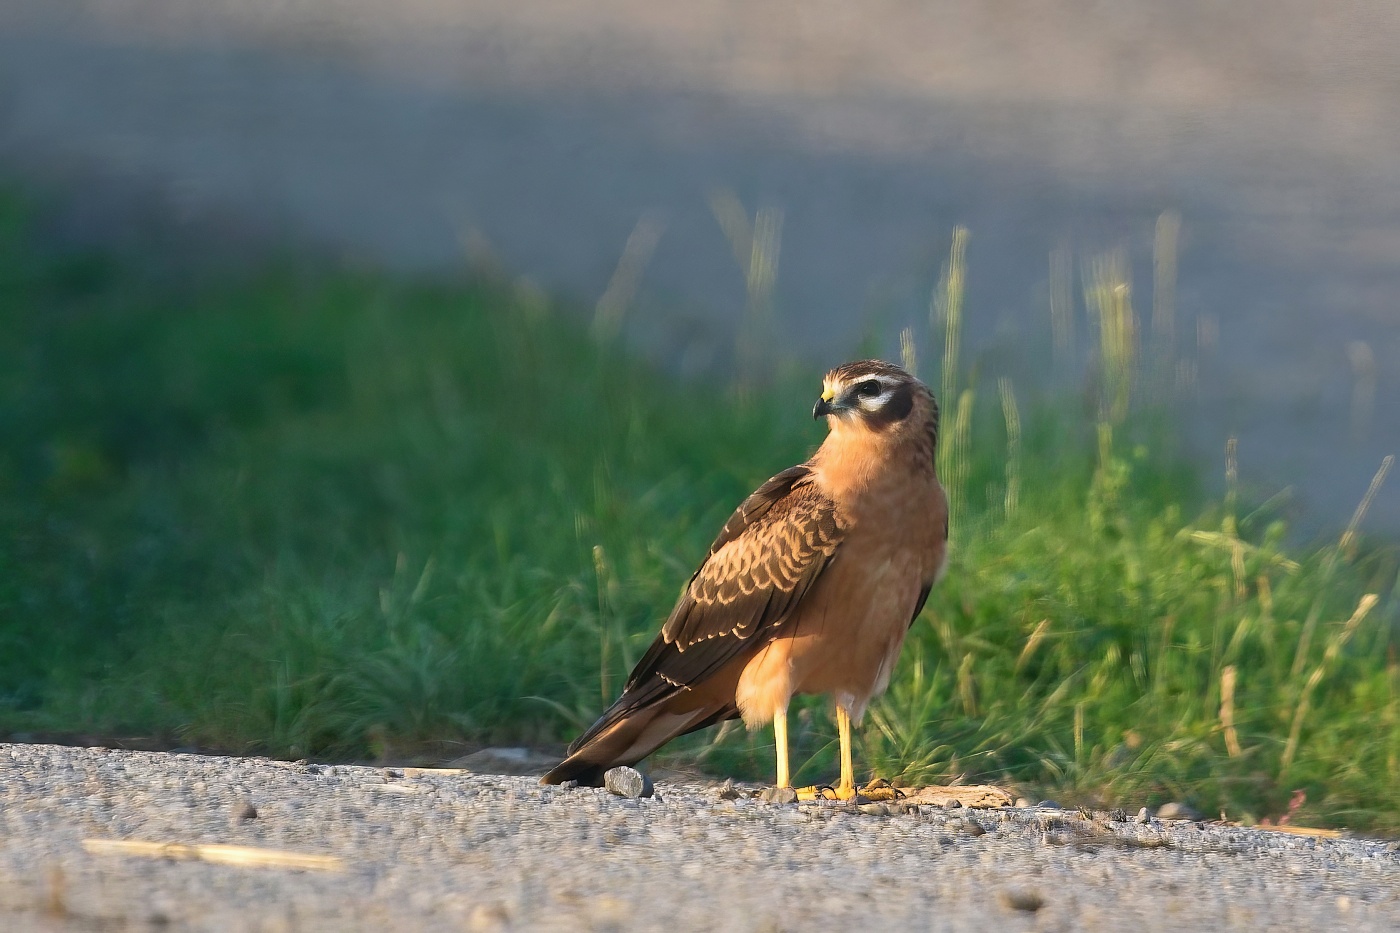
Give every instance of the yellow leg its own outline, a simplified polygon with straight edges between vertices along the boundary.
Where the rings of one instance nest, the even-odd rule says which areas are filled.
[[[789,755],[787,725],[787,712],[785,707],[775,715],[774,726],[777,756],[777,787],[790,787]]]
[[[836,712],[840,749],[841,765],[840,782],[834,790],[838,799],[848,800],[854,797],[857,791],[854,780],[854,775],[850,717],[845,709],[838,705]]]
[[[836,712],[840,750],[840,781],[835,787],[821,785],[803,788],[798,790],[799,799],[833,799],[850,801],[855,798],[858,792],[854,780],[854,774],[850,715],[846,710],[838,706]]]
[[[850,801],[860,798],[875,801],[897,800],[904,794],[883,779],[876,779],[860,789],[855,785],[854,775],[851,719],[847,710],[838,705],[836,712],[840,750],[840,781],[835,787],[819,785],[798,789],[797,794],[800,800],[820,799]],[[786,774],[784,758],[780,758],[780,774]],[[785,749],[785,740],[780,747]]]

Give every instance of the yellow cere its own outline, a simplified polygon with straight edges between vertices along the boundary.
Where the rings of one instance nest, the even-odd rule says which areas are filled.
[[[830,402],[835,397],[835,391],[829,386],[824,386],[824,390],[821,396],[822,401]]]

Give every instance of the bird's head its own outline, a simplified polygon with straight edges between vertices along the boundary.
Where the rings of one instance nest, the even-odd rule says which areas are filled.
[[[865,360],[845,364],[830,371],[823,379],[823,391],[813,410],[813,418],[826,417],[833,430],[858,427],[879,433],[910,426],[910,420],[918,420],[923,428],[930,418],[936,431],[937,411],[932,394],[923,383],[898,366],[878,360]]]

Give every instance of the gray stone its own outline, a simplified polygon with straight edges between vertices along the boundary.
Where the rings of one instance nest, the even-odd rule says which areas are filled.
[[[1183,803],[1177,802],[1169,802],[1158,808],[1156,815],[1159,820],[1201,820],[1201,814],[1193,808]]]
[[[1036,890],[1019,886],[1004,889],[999,892],[999,899],[1003,905],[1010,909],[1034,913],[1045,905],[1044,897]]]
[[[1144,806],[1139,811],[1136,817],[1136,822],[1140,824],[1146,824],[1150,823],[1152,818],[1151,813],[1148,808]]]
[[[252,802],[245,798],[235,802],[231,809],[231,822],[236,823],[257,819],[259,814]]]
[[[604,776],[604,787],[608,792],[617,796],[632,799],[653,796],[654,786],[649,777],[630,767],[617,767],[606,772]]]
[[[797,794],[795,789],[791,787],[775,787],[764,788],[760,798],[764,802],[772,804],[792,804],[797,802]]]
[[[985,835],[986,831],[979,821],[971,819],[963,819],[949,825],[949,828],[957,830],[965,834],[973,836],[980,836]]]

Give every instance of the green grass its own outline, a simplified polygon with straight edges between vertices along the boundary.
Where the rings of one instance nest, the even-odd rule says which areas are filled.
[[[0,199],[0,704],[0,731],[137,734],[240,751],[319,757],[408,756],[483,742],[565,741],[611,699],[729,510],[763,478],[805,457],[822,433],[806,416],[817,373],[781,373],[761,392],[712,381],[684,384],[590,338],[585,323],[505,284],[414,284],[375,274],[274,270],[244,282],[172,287],[103,257],[46,257],[28,232],[29,210]],[[1193,473],[1161,454],[1166,437],[1143,412],[1125,413],[1126,375],[1114,368],[1097,416],[934,373],[961,396],[944,421],[958,520],[951,568],[912,633],[894,683],[862,730],[861,762],[890,776],[1008,780],[1072,801],[1134,806],[1175,798],[1244,819],[1282,814],[1294,788],[1308,792],[1299,820],[1400,831],[1400,694],[1395,551],[1356,543],[1296,549],[1270,513],[1202,499]],[[684,740],[672,754],[716,771],[763,777],[771,768],[771,735],[732,729]],[[813,701],[795,719],[800,779],[830,777],[835,750],[825,706]],[[1352,618],[1368,593],[1379,598],[1361,618]],[[923,357],[950,359],[941,342]]]

